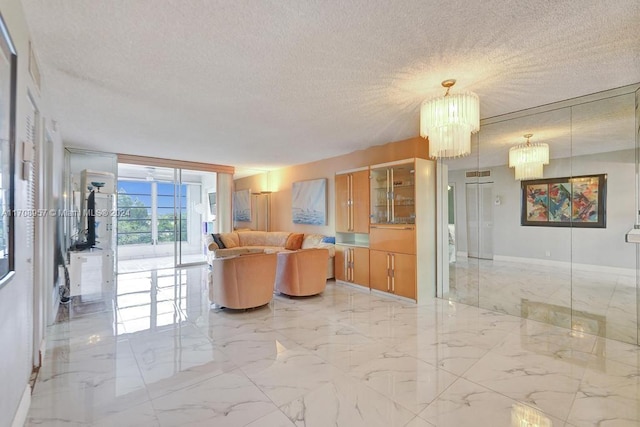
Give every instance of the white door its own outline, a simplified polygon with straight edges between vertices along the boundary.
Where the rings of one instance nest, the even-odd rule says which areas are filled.
[[[493,259],[493,206],[492,183],[467,183],[466,188],[467,220],[468,252],[469,257],[485,259]]]

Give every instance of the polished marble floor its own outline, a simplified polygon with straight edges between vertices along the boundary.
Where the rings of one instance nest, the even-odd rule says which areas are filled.
[[[177,270],[169,269],[118,275],[117,292],[105,288],[102,293],[74,299],[49,332],[44,363],[34,389],[27,425],[166,426],[347,426],[420,427],[445,426],[542,426],[638,426],[640,422],[640,347],[458,303],[436,299],[418,305],[330,282],[322,296],[293,299],[277,295],[267,307],[245,311],[211,310],[207,300],[207,272],[204,267]]]
[[[634,344],[638,343],[638,300],[640,296],[636,288],[635,265],[620,271],[586,271],[578,265],[551,266],[509,261],[482,260],[473,258],[456,257],[456,263],[451,263],[449,268],[450,288],[445,297],[451,300],[503,313],[532,319],[555,325]]]
[[[120,273],[128,273],[158,269],[173,268],[176,264],[174,256],[164,256],[162,257],[143,257],[126,259],[121,257],[120,256],[117,262],[117,271]],[[183,254],[181,260],[181,264],[202,263],[206,262],[206,257],[200,253],[193,254]]]

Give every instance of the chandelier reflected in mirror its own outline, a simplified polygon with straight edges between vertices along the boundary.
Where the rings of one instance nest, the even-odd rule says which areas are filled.
[[[451,79],[441,82],[447,90],[444,96],[424,101],[421,106],[420,123],[420,135],[429,140],[429,154],[431,158],[444,158],[465,156],[471,153],[471,134],[479,131],[479,97],[474,93],[470,92],[450,94],[450,88],[455,84],[456,80]]]
[[[529,133],[524,135],[526,142],[510,148],[509,153],[509,167],[515,168],[515,180],[527,180],[543,178],[543,165],[549,164],[549,144],[536,142],[532,143],[529,139],[534,135]]]

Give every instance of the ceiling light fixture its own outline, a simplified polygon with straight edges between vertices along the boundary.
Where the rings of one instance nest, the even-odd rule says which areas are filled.
[[[549,164],[549,144],[536,142],[532,143],[529,141],[533,134],[525,134],[526,142],[510,148],[509,153],[509,167],[515,168],[515,180],[525,180],[543,178],[543,165]]]
[[[439,97],[424,101],[421,106],[420,119],[420,136],[429,139],[429,154],[431,158],[444,158],[465,156],[471,153],[471,134],[479,131],[479,97],[474,93],[470,92],[449,94],[450,88],[456,83],[456,79],[449,79],[441,83],[447,90],[444,96]]]

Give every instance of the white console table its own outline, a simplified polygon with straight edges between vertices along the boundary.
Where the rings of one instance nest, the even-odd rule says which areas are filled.
[[[70,284],[70,296],[85,295],[100,293],[109,288],[113,282],[114,266],[114,255],[112,250],[104,249],[92,249],[90,250],[70,252],[70,262],[69,266]]]

